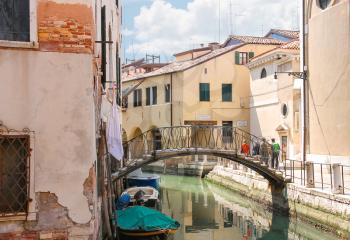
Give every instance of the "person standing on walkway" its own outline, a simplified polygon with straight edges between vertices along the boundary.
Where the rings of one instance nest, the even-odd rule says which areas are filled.
[[[266,139],[264,138],[262,138],[262,142],[260,146],[260,152],[261,160],[263,164],[268,165],[268,161],[269,155],[268,145]]]
[[[250,155],[249,154],[250,148],[249,144],[247,144],[247,141],[246,143],[245,139],[241,147],[241,153],[245,155],[246,156]]]
[[[272,161],[271,165],[273,165],[270,167],[277,169],[278,169],[279,162],[280,146],[278,143],[276,143],[274,138],[272,138]]]

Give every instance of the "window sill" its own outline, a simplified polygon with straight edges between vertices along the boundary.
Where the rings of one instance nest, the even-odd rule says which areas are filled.
[[[35,49],[39,48],[39,46],[38,42],[26,42],[14,41],[0,40],[0,47],[17,48],[22,48]]]
[[[0,222],[11,221],[24,221],[28,218],[27,217],[26,215],[9,215],[7,216],[1,216],[0,218]]]

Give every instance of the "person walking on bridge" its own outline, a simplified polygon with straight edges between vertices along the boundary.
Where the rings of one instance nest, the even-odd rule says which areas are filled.
[[[275,169],[278,169],[279,163],[280,146],[278,143],[276,143],[274,138],[270,139],[272,140],[272,160],[271,165],[272,165],[271,167]]]
[[[261,160],[263,164],[268,165],[269,153],[268,145],[266,139],[267,138],[262,138],[262,142],[260,146],[260,152]]]
[[[250,151],[250,147],[249,144],[247,144],[246,140],[244,140],[242,145],[241,148],[241,153],[245,155],[246,156],[248,156]]]

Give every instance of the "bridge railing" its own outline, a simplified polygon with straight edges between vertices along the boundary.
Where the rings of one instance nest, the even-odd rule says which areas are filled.
[[[230,151],[238,154],[242,154],[242,148],[243,142],[247,144],[249,148],[248,155],[254,155],[254,147],[262,145],[262,139],[259,138],[241,129],[233,127],[213,126],[178,126],[176,127],[172,127],[154,128],[132,139],[124,144],[125,153],[125,165],[132,164],[139,159],[156,154],[158,151],[171,150],[196,149],[206,149]]]

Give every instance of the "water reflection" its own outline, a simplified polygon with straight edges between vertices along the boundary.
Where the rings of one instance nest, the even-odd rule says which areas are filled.
[[[198,178],[173,176],[162,176],[161,185],[161,191],[162,211],[174,218],[181,223],[181,227],[174,236],[168,239],[181,240],[221,240],[238,239],[249,240],[266,239],[270,240],[299,239],[337,239],[332,237],[317,237],[325,234],[317,232],[312,226],[303,225],[296,228],[296,223],[292,224],[294,229],[290,230],[290,226],[289,218],[271,212],[253,202],[248,199],[216,185],[206,182]],[[308,233],[303,235],[299,233],[304,231]],[[315,232],[310,235],[311,231]]]

